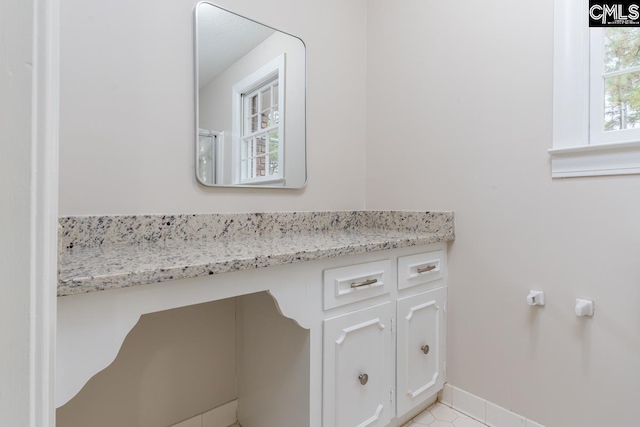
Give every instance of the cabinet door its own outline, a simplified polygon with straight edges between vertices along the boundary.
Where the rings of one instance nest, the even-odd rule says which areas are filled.
[[[383,427],[391,420],[394,365],[394,348],[391,329],[394,314],[391,301],[383,304],[326,320],[324,324],[323,393],[323,427]]]
[[[444,370],[446,343],[444,308],[446,293],[445,287],[397,300],[397,314],[398,318],[397,333],[397,415],[401,416],[439,391],[443,386],[445,380],[444,375]]]

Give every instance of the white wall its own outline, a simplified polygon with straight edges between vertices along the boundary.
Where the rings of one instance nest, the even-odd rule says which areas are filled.
[[[409,209],[456,210],[456,240],[450,247],[449,330],[448,376],[451,383],[550,427],[593,427],[637,424],[637,398],[640,394],[640,309],[640,273],[638,259],[640,252],[640,176],[611,177],[551,180],[547,150],[552,144],[552,105],[553,1],[470,0],[454,2],[369,0],[367,54],[367,209]],[[592,319],[579,319],[572,313],[575,297],[594,299],[597,312]],[[530,288],[545,290],[548,305],[541,310],[528,308],[524,300]]]
[[[308,426],[310,417],[309,410],[310,406],[309,393],[302,392],[310,388],[310,330],[303,329],[294,321],[282,315],[275,300],[266,291],[254,294],[244,295],[236,299],[237,327],[237,373],[238,421],[242,426],[281,427],[286,419],[286,426]]]
[[[62,427],[100,427],[123,426],[150,427],[169,426],[236,399],[236,329],[235,325],[236,301],[232,298],[144,315],[127,336],[114,362],[88,382],[77,396],[57,410],[57,426]]]
[[[348,1],[246,0],[216,2],[221,6],[300,37],[307,46],[308,76],[307,106],[308,184],[303,190],[266,190],[205,188],[197,184],[194,173],[194,155],[193,10],[197,1],[142,0],[134,2],[123,0],[86,2],[81,0],[68,0],[61,5],[61,137],[60,215],[231,212],[293,210],[360,209],[364,206],[364,144],[365,0]]]

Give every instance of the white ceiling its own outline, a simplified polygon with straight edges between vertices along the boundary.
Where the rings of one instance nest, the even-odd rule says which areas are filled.
[[[275,30],[207,3],[201,3],[197,9],[198,33],[199,88],[201,88],[275,32]]]

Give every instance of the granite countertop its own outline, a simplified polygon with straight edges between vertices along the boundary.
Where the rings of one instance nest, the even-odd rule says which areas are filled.
[[[275,213],[75,217],[60,218],[60,255],[58,285],[58,296],[64,296],[221,273],[405,247],[454,240],[453,212],[340,211],[334,212]]]

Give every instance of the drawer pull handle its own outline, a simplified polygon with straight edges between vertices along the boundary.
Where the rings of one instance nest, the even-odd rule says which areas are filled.
[[[428,354],[430,349],[429,345],[422,345],[424,346],[420,346],[422,347],[420,348],[422,352],[426,355]]]
[[[365,372],[364,374],[360,374],[358,378],[361,385],[366,385],[368,381],[368,376]]]
[[[364,286],[366,286],[377,283],[379,281],[376,279],[371,279],[358,283],[354,282],[351,284],[351,288],[356,288]]]
[[[431,271],[437,268],[437,266],[435,265],[430,265],[422,268],[418,268],[417,271],[420,274]]]

